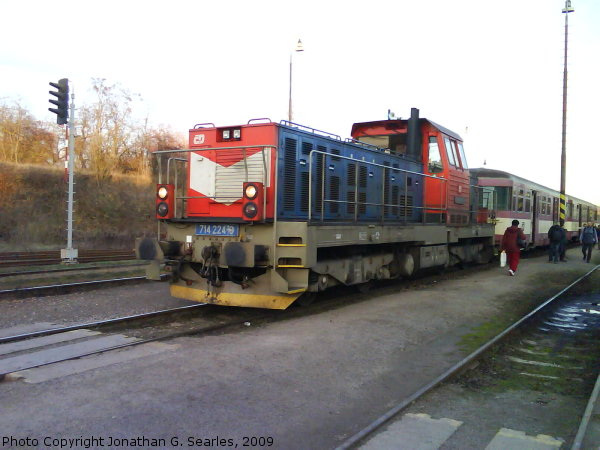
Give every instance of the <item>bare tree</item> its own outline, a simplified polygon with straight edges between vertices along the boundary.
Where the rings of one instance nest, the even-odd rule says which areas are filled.
[[[30,113],[17,102],[12,105],[0,104],[0,160],[16,163],[56,163],[56,151],[57,139],[56,132],[60,130],[58,127],[36,121]]]

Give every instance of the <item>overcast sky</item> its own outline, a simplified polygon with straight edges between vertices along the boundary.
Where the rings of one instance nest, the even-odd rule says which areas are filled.
[[[221,126],[243,123],[252,118],[287,119],[290,57],[300,37],[306,51],[293,54],[293,121],[348,137],[353,122],[386,119],[388,109],[405,118],[415,106],[422,115],[462,135],[470,166],[505,170],[556,189],[560,182],[560,170],[564,31],[564,0],[539,0],[503,1],[494,0],[296,1],[131,1],[66,1],[0,0],[0,100],[18,101],[40,120],[55,120],[48,110],[48,82],[69,77],[78,104],[91,102],[91,78],[104,78],[142,96],[135,113],[157,125],[166,125],[183,134],[196,123],[211,122]],[[569,14],[569,78],[567,160],[567,193],[600,204],[600,153],[597,135],[600,99],[600,0],[571,0],[576,12]]]

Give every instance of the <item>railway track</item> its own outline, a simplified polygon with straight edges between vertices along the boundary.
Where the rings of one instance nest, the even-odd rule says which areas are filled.
[[[3,299],[23,298],[33,296],[40,296],[62,294],[84,289],[93,289],[103,287],[143,282],[146,280],[146,276],[134,276],[100,280],[82,281],[78,282],[39,286],[4,289],[0,290],[0,301]]]
[[[0,278],[19,276],[26,276],[44,274],[65,273],[77,271],[89,271],[121,268],[125,268],[148,265],[146,262],[136,262],[129,264],[124,264],[109,266],[71,267],[64,267],[56,269],[32,270],[27,270],[8,272],[0,272]]]
[[[406,398],[338,446],[337,450],[360,448],[377,448],[387,442],[405,442],[402,433],[415,433],[411,426],[419,427],[426,423],[431,427],[442,426],[456,428],[439,444],[451,448],[460,448],[461,444],[456,441],[449,441],[451,435],[463,425],[462,437],[470,432],[477,433],[473,428],[481,427],[481,416],[486,409],[492,409],[493,405],[486,405],[479,395],[473,407],[476,425],[464,425],[454,417],[448,418],[458,409],[457,404],[466,409],[464,398],[468,395],[463,389],[456,391],[446,387],[451,383],[462,386],[472,384],[480,391],[482,386],[509,385],[514,392],[526,392],[540,390],[560,396],[560,388],[565,389],[573,396],[590,396],[591,387],[597,379],[599,367],[597,361],[600,356],[600,297],[584,300],[579,297],[568,299],[569,291],[583,281],[600,267],[597,266],[450,368],[438,377]],[[520,431],[508,430],[499,425],[500,430],[494,438],[500,441],[521,438]],[[586,416],[582,410],[576,413],[584,417],[574,447],[583,439]],[[544,399],[537,399],[545,408],[541,414],[550,415],[554,412],[561,414],[559,402],[555,411],[550,410]],[[520,407],[508,412],[513,423],[519,423]],[[437,420],[422,412],[425,407],[434,407]],[[591,395],[594,402],[600,388],[596,387]],[[557,445],[561,440],[547,438],[551,445]],[[491,404],[498,401],[499,393],[495,392]],[[434,397],[434,392],[448,390]],[[399,417],[401,412],[408,412],[403,417]],[[576,426],[570,433],[578,432]],[[428,395],[433,398],[427,403]]]
[[[184,336],[205,334],[233,327],[247,325],[249,320],[257,320],[266,315],[260,312],[247,312],[235,315],[231,320],[223,321],[221,314],[222,308],[215,308],[207,304],[198,304],[176,308],[94,322],[36,331],[22,334],[0,337],[0,381],[11,379],[10,374],[19,379],[18,373],[28,370],[94,355],[144,344]],[[188,326],[174,331],[170,325],[175,319],[180,319],[187,316],[190,322]],[[201,324],[194,323],[194,314],[201,310],[206,311]]]
[[[26,252],[6,252],[0,253],[0,267],[46,265],[59,264],[62,262],[60,250],[54,251]],[[79,250],[77,260],[81,263],[105,261],[131,260],[135,259],[135,253],[130,250]]]

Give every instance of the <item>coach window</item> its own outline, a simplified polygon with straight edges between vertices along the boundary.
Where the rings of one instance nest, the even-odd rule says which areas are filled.
[[[444,138],[447,156],[450,164],[457,167],[457,163],[455,159],[454,154],[450,145],[450,142],[448,138]]]
[[[511,191],[510,193],[511,188],[507,187],[495,187],[497,207],[498,210],[510,210],[510,204],[509,204],[511,197]]]
[[[546,215],[547,214],[546,209],[546,197],[542,197],[540,205],[540,212],[542,215]]]
[[[567,213],[569,218],[573,218],[573,205],[572,201],[569,201],[567,205]]]
[[[429,136],[428,159],[428,168],[430,173],[438,173],[443,171],[443,167],[437,139],[435,136]]]

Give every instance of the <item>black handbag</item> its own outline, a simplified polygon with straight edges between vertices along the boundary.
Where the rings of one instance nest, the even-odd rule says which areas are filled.
[[[524,240],[520,239],[518,235],[517,236],[516,242],[519,248],[525,248],[527,247],[527,243],[526,240]]]

